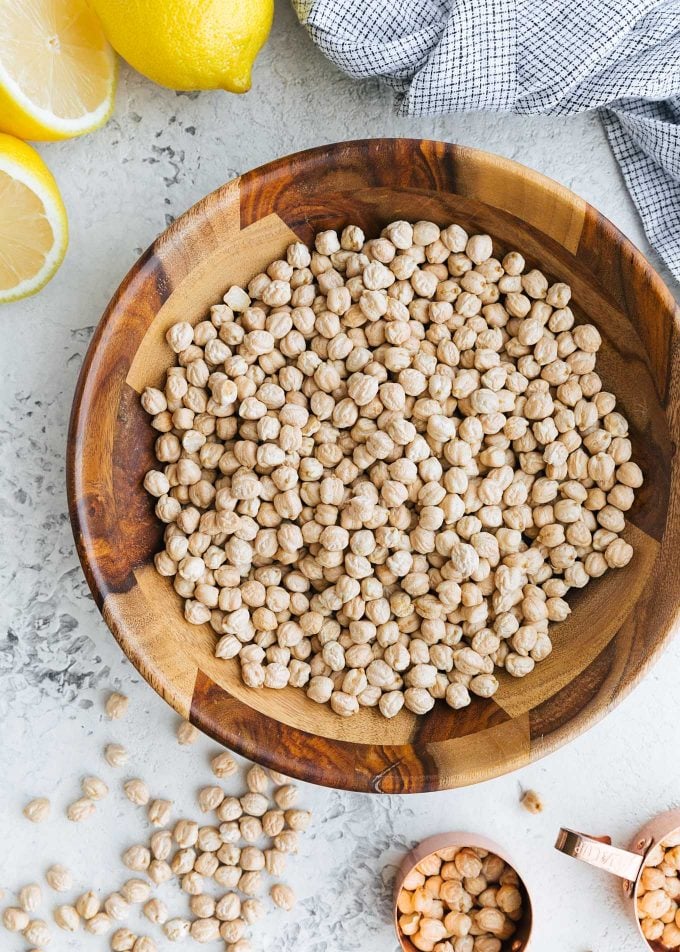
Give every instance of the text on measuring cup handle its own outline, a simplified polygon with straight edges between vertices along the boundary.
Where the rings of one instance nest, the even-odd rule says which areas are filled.
[[[556,845],[557,849],[573,857],[609,872],[631,882],[635,882],[641,866],[642,859],[640,855],[623,850],[583,834],[571,830],[561,829]]]

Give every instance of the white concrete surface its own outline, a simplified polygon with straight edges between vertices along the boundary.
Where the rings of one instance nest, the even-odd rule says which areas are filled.
[[[90,336],[109,297],[135,258],[174,216],[229,177],[283,154],[324,142],[371,135],[423,135],[477,146],[515,158],[561,181],[596,205],[646,252],[650,253],[597,118],[537,119],[477,115],[408,122],[392,116],[390,94],[374,82],[354,84],[333,69],[314,48],[286,5],[281,3],[271,40],[257,64],[253,91],[242,99],[220,94],[188,96],[157,88],[123,67],[115,116],[103,131],[81,140],[40,147],[62,188],[71,218],[71,246],[62,271],[39,297],[2,308],[0,358],[0,780],[0,885],[11,903],[14,889],[40,876],[54,860],[71,864],[79,887],[113,890],[125,879],[119,852],[147,832],[140,813],[120,796],[123,777],[144,776],[155,790],[188,810],[196,787],[209,780],[207,738],[191,749],[178,748],[172,735],[176,717],[122,656],[90,599],[72,543],[64,490],[64,448],[72,391]],[[536,891],[536,952],[634,952],[638,947],[634,924],[627,918],[616,881],[554,853],[552,843],[560,823],[626,840],[650,814],[680,803],[680,768],[677,739],[680,698],[677,686],[680,645],[675,644],[645,682],[608,719],[563,750],[519,773],[473,788],[432,795],[376,798],[305,787],[302,800],[315,811],[315,823],[290,871],[302,901],[293,914],[272,913],[254,932],[255,948],[293,952],[391,952],[396,948],[390,925],[390,870],[404,848],[426,835],[449,828],[481,830],[506,844]],[[77,795],[80,775],[100,771],[115,791],[89,822],[76,827],[62,818],[65,805]],[[54,803],[53,820],[37,828],[24,821],[19,810],[28,798],[48,792]],[[102,700],[110,688],[122,688],[132,699],[130,717],[113,725],[102,716]],[[108,948],[105,938],[60,933],[49,947],[55,951]],[[102,763],[101,749],[110,738],[128,746],[131,764],[118,774]],[[544,814],[532,818],[517,805],[522,786],[537,788],[547,804]],[[27,947],[23,939],[1,932],[0,949],[15,952]],[[174,910],[181,911],[185,900],[166,886]]]

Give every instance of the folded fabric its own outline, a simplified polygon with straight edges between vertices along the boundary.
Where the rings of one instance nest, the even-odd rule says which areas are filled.
[[[523,114],[570,115],[590,109],[599,109],[613,151],[640,214],[648,239],[680,281],[680,0],[361,0],[292,0],[299,16],[322,51],[339,67],[356,78],[379,76],[396,90],[400,114],[418,116],[485,110]]]

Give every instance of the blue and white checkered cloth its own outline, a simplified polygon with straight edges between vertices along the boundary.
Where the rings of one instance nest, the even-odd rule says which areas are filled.
[[[400,114],[418,116],[485,110],[532,114],[570,115],[590,109],[599,109],[612,147],[642,220],[648,238],[676,277],[680,280],[680,0],[293,0],[297,13],[322,51],[339,67],[356,78],[379,76],[397,91]]]

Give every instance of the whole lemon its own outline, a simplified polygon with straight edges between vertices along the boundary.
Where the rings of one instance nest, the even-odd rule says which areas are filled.
[[[273,16],[273,0],[89,0],[100,18],[109,41],[116,51],[135,69],[158,84],[180,90],[224,89],[236,93],[246,92],[250,88],[252,65],[270,30]]]

